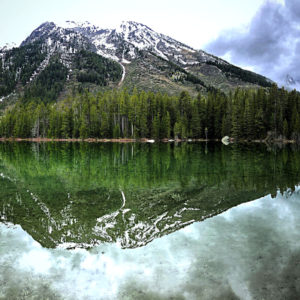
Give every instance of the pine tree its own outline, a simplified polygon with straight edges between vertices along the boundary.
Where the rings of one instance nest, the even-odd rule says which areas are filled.
[[[254,120],[254,137],[257,138],[261,139],[262,138],[266,135],[264,127],[263,114],[262,108],[261,107],[255,115]]]
[[[289,132],[288,123],[286,119],[284,119],[283,126],[283,135],[285,138],[289,138]]]
[[[161,138],[160,137],[160,115],[159,113],[154,117],[153,124],[153,137],[157,139]]]
[[[255,135],[254,130],[254,117],[253,106],[248,97],[245,102],[244,119],[244,134],[245,138],[249,139],[253,139]]]
[[[233,104],[232,120],[231,133],[232,137],[237,140],[241,137],[242,133],[241,118],[241,114],[239,104],[236,100]]]
[[[198,106],[194,103],[192,111],[191,124],[191,137],[195,138],[199,138],[201,135],[201,129],[202,131],[201,125],[200,114],[199,116]]]

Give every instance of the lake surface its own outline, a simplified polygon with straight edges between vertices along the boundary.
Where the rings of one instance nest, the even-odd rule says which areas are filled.
[[[293,145],[281,149],[264,145],[225,145],[210,143],[150,144],[26,143],[0,143],[0,299],[299,299],[300,292],[300,151]]]

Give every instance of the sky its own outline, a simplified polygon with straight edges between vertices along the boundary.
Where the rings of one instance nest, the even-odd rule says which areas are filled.
[[[275,81],[280,85],[285,85],[287,77],[290,76],[297,81],[289,87],[300,89],[300,62],[299,58],[300,48],[300,0],[286,0],[281,2],[275,1],[267,1],[262,4],[247,26],[243,27],[238,26],[234,28],[226,29],[219,33],[218,37],[214,40],[205,45],[206,50],[215,54],[226,58],[233,63],[240,66],[247,66],[254,71],[270,78]]]
[[[300,47],[297,36],[300,29],[300,0],[294,0],[193,0],[154,0],[150,1],[132,0],[87,0],[83,1],[75,0],[54,0],[50,1],[34,0],[0,0],[0,46],[13,42],[18,45],[36,28],[45,21],[52,21],[58,23],[68,20],[81,21],[87,21],[104,28],[115,28],[124,20],[136,21],[144,24],[156,31],[170,36],[196,49],[202,49],[222,57],[235,64],[263,74],[278,82],[287,74],[300,79],[300,69],[296,63],[296,52]]]
[[[46,21],[62,22],[67,20],[82,21],[87,21],[105,28],[112,28],[117,26],[123,21],[130,20],[140,22],[150,27],[154,30],[171,36],[197,49],[202,47],[206,43],[217,36],[224,29],[241,25],[249,22],[264,0],[244,0],[242,6],[239,0],[184,0],[154,0],[150,1],[132,0],[104,0],[87,0],[83,1],[75,0],[54,0],[50,1],[32,0],[0,0],[0,45],[10,42],[16,42],[18,45],[23,40],[37,27],[42,23]]]

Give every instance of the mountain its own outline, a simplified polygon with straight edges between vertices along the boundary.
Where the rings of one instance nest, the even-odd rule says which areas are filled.
[[[36,29],[32,33],[26,40],[22,42],[21,47],[37,41],[47,42],[49,46],[54,44],[58,47],[72,45],[75,49],[81,47],[96,52],[100,55],[126,64],[131,62],[138,57],[140,51],[148,51],[166,60],[175,62],[183,66],[196,64],[200,62],[213,61],[218,61],[217,58],[207,54],[203,51],[197,51],[188,46],[181,43],[167,36],[157,33],[147,26],[136,22],[123,22],[118,29],[102,29],[93,25],[88,22],[82,23],[78,23],[71,21],[67,21],[60,26],[50,22],[46,22]]]
[[[299,89],[300,84],[300,80],[299,79],[295,79],[291,76],[288,74],[287,74],[285,79],[285,83],[284,85],[289,89]]]
[[[103,29],[89,23],[90,22],[79,23],[72,21],[67,21],[63,24],[59,25],[52,22],[45,22],[36,29],[17,47],[10,49],[6,47],[0,49],[0,100],[3,106],[10,99],[21,95],[27,98],[42,98],[46,101],[51,101],[86,87],[93,90],[105,89],[105,87],[126,87],[130,89],[136,87],[141,89],[165,92],[171,94],[176,94],[185,89],[195,96],[199,91],[204,93],[213,87],[226,92],[237,87],[267,87],[271,85],[271,81],[260,75],[238,68],[219,58],[200,50],[196,50],[165,35],[156,32],[147,26],[139,23],[130,21],[124,22],[116,29]]]

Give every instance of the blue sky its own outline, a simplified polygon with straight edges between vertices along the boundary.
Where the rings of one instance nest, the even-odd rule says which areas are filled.
[[[265,0],[209,0],[163,0],[142,1],[134,0],[108,0],[104,1],[88,0],[83,1],[75,0],[54,0],[50,1],[34,0],[0,0],[0,47],[9,42],[14,42],[18,45],[24,39],[38,26],[45,21],[61,22],[66,20],[87,21],[103,27],[115,27],[123,20],[131,20],[140,22],[147,25],[157,31],[168,35],[187,44],[196,48],[201,48],[207,43],[218,35],[222,30],[247,24]]]

